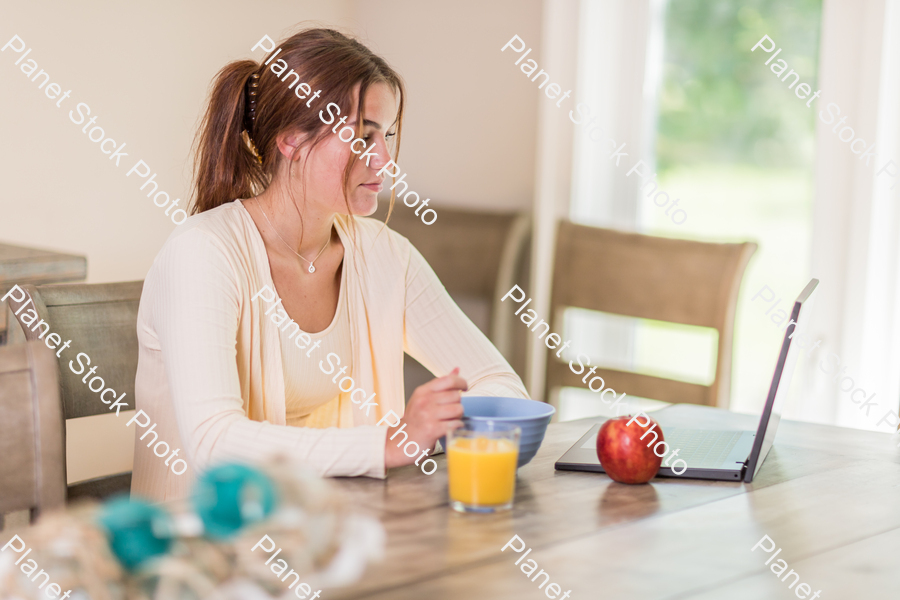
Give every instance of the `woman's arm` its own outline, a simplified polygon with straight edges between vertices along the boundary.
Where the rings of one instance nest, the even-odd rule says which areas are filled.
[[[502,396],[527,398],[528,394],[521,380],[500,353],[487,338],[468,318],[451,298],[429,265],[416,249],[410,245],[410,256],[406,282],[407,290],[405,317],[405,351],[436,375],[445,374],[455,367],[460,367],[460,374],[468,383],[468,395]]]
[[[197,228],[185,232],[168,242],[155,263],[149,296],[143,300],[152,302],[152,319],[158,338],[180,434],[194,468],[201,468],[212,462],[231,459],[256,462],[278,453],[284,454],[308,464],[322,475],[384,477],[385,427],[363,426],[350,429],[310,429],[276,425],[250,420],[245,413],[237,367],[237,337],[241,298],[237,274],[213,236]],[[266,368],[276,368],[273,361]],[[258,344],[261,340],[246,340]]]

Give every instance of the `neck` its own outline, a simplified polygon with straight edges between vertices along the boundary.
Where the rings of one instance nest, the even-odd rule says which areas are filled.
[[[304,204],[296,207],[290,197],[272,192],[271,187],[257,198],[258,206],[272,223],[266,223],[270,228],[274,228],[277,233],[273,232],[273,246],[287,252],[286,244],[293,250],[308,260],[313,260],[331,238],[335,212],[313,210]]]

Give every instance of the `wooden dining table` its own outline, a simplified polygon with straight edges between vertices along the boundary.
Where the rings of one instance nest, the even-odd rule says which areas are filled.
[[[519,470],[513,510],[497,514],[458,514],[449,508],[445,457],[437,456],[438,470],[430,477],[414,466],[393,470],[385,481],[363,478],[334,480],[354,509],[379,516],[388,534],[384,559],[370,567],[354,586],[324,590],[322,597],[331,600],[366,598],[381,600],[537,600],[554,595],[527,576],[515,562],[525,554],[502,548],[516,535],[532,550],[528,555],[570,599],[644,599],[763,600],[817,595],[823,599],[900,599],[900,450],[896,435],[782,420],[773,447],[752,484],[657,477],[647,484],[629,485],[614,482],[605,474],[554,470],[554,462],[600,418],[550,424],[538,455]],[[756,429],[758,417],[693,405],[673,405],[651,414],[663,427]],[[800,576],[784,582],[769,568],[782,559]],[[751,550],[766,535],[781,549],[776,559],[765,564],[777,551],[763,552],[770,544]]]

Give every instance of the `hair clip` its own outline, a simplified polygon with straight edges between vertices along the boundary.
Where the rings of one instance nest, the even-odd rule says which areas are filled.
[[[257,95],[259,82],[259,74],[255,72],[248,78],[245,90],[246,92],[246,101],[247,109],[245,113],[244,124],[244,129],[241,134],[243,140],[248,149],[262,166],[263,161],[250,135],[255,122],[256,114]]]
[[[253,141],[250,136],[248,131],[245,128],[241,133],[242,140],[243,140],[247,148],[256,159],[261,166],[263,163],[261,156],[258,151]]]
[[[247,81],[247,96],[248,110],[247,115],[250,122],[250,127],[246,128],[249,130],[255,121],[256,115],[256,108],[257,94],[259,82],[259,73],[254,72]]]

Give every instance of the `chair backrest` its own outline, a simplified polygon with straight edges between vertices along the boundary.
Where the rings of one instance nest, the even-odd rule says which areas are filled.
[[[0,515],[13,511],[30,509],[32,520],[43,510],[63,507],[66,497],[64,426],[59,397],[56,362],[52,352],[41,342],[26,343],[0,347],[0,465]]]
[[[8,301],[28,340],[44,338],[56,332],[64,342],[71,340],[71,347],[58,351],[58,367],[64,417],[70,419],[109,413],[109,409],[83,381],[84,375],[74,373],[69,366],[70,360],[76,369],[85,373],[95,365],[106,386],[119,394],[126,393],[122,401],[129,410],[134,409],[134,388],[138,359],[137,316],[143,281],[119,283],[21,286],[26,295],[22,302]],[[86,497],[101,498],[130,491],[131,472],[100,477],[68,486],[68,500]],[[77,359],[80,352],[90,357],[90,366],[82,356],[83,370]],[[39,324],[41,320],[49,324],[49,330]],[[37,314],[35,320],[29,311],[33,308]]]
[[[515,224],[523,218],[523,212],[496,213],[444,208],[440,209],[439,224],[425,225],[412,209],[403,206],[402,201],[396,201],[388,224],[391,228],[407,238],[428,261],[449,292],[492,298],[497,289],[497,277],[500,273],[506,247]],[[387,213],[387,203],[381,203],[375,217],[383,220]],[[523,240],[519,235],[516,240],[520,245]]]
[[[86,276],[86,257],[25,247],[0,244],[0,296],[4,296],[14,285],[30,284],[35,285],[73,281],[83,281]],[[0,306],[0,345],[24,341],[17,329],[8,330],[8,315],[2,302]]]
[[[530,219],[527,213],[515,212],[500,213],[482,212],[441,207],[438,221],[433,225],[425,225],[413,210],[403,205],[402,200],[397,199],[388,223],[390,228],[404,236],[417,248],[438,276],[448,292],[455,296],[469,296],[485,300],[489,309],[488,336],[517,371],[517,350],[524,348],[524,344],[517,344],[518,328],[512,329],[507,311],[498,310],[500,299],[515,283],[521,283],[530,231]],[[387,202],[382,202],[374,216],[383,221],[387,213]],[[521,354],[521,366],[524,370],[524,353]]]
[[[558,231],[552,295],[553,320],[559,320],[564,307],[574,307],[627,316],[715,328],[719,334],[715,380],[708,386],[612,369],[598,369],[596,374],[604,378],[607,386],[630,395],[675,403],[689,403],[726,407],[729,399],[735,309],[743,273],[757,245],[751,242],[732,244],[710,243],[657,237],[561,222]],[[551,354],[548,359],[547,394],[561,386],[584,387],[581,378]]]
[[[136,321],[143,281],[100,284],[74,284],[34,286],[21,286],[27,295],[22,302],[9,302],[28,340],[43,339],[52,332],[62,337],[62,344],[71,339],[71,346],[63,351],[57,350],[65,419],[69,419],[108,413],[108,405],[101,402],[82,380],[84,375],[73,372],[69,365],[70,360],[76,369],[82,370],[77,359],[79,352],[90,356],[90,364],[83,369],[85,373],[92,367],[97,366],[96,374],[102,377],[106,386],[121,394],[128,392],[122,403],[134,408],[134,387],[138,356]],[[49,329],[39,325],[41,320],[49,324]],[[30,311],[33,307],[37,314],[37,320]],[[87,361],[82,357],[82,365],[88,365]]]

